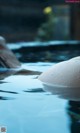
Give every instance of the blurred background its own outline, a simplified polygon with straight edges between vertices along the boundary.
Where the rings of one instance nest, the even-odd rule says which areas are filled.
[[[66,3],[65,0],[0,0],[0,36],[2,36],[6,39],[8,47],[12,50],[21,63],[23,68],[26,69],[34,70],[43,72],[53,65],[58,62],[67,60],[76,56],[80,56],[80,3]],[[1,86],[0,91],[1,95],[0,96],[0,100],[8,100],[8,102],[1,102],[0,111],[0,124],[7,127],[9,133],[15,130],[20,133],[25,133],[23,132],[30,133],[59,133],[80,133],[80,102],[76,102],[70,101],[67,108],[65,113],[65,109],[67,102],[56,97],[43,91],[41,83],[37,80],[35,76],[29,76],[25,75],[17,75],[11,76],[3,81],[0,81]],[[1,63],[5,63],[3,59],[2,57],[0,60]],[[64,95],[64,99],[68,95]],[[69,119],[67,119],[68,117],[69,115]],[[6,110],[6,114],[5,111],[3,111]],[[2,73],[3,75],[3,70]]]
[[[7,3],[6,0],[0,0],[0,35],[4,36],[7,40],[9,42],[29,41],[41,40],[45,40],[44,41],[48,39],[49,40],[80,40],[80,33],[79,35],[80,29],[80,4],[68,4],[64,1],[66,0],[44,0],[7,0]],[[45,11],[43,10],[47,7],[51,7],[51,12],[49,9]],[[47,38],[47,34],[50,33],[51,36]],[[51,25],[49,24],[50,22],[51,20]],[[48,17],[52,16],[51,17],[51,18]]]
[[[4,37],[10,45],[9,46],[13,51],[19,59],[20,61],[25,62],[38,62],[36,61],[45,62],[52,62],[56,62],[64,60],[66,60],[75,56],[78,56],[80,52],[79,51],[80,41],[79,43],[80,37],[80,3],[66,3],[65,0],[45,0],[7,0],[3,0],[1,1],[0,2],[0,35]]]

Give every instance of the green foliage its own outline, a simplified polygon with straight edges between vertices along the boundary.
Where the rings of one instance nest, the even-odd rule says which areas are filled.
[[[37,35],[36,40],[39,41],[46,41],[53,40],[54,36],[54,26],[55,18],[53,12],[52,11],[48,13],[46,13],[47,17],[47,18],[46,22],[42,24],[40,28],[39,27]]]

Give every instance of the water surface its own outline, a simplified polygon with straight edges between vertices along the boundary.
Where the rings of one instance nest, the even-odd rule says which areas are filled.
[[[50,94],[49,92],[44,92],[43,89],[42,83],[37,79],[37,75],[34,76],[14,75],[0,81],[0,126],[6,126],[7,128],[7,132],[10,133],[61,133],[80,133],[80,108],[80,103],[78,102],[69,101],[65,99],[60,99],[58,96]],[[14,51],[16,55],[20,60],[21,61],[26,63],[22,63],[23,67],[27,69],[40,71],[42,72],[46,70],[51,66],[55,64],[55,62],[60,62],[58,61],[66,60],[72,57],[80,55],[79,54],[79,50],[74,48],[74,49],[69,50],[69,48],[64,47],[60,49],[55,47],[50,47],[50,50],[46,48],[42,49],[44,48],[39,49],[38,46],[36,51],[36,47],[38,45],[35,45],[35,48],[28,48],[28,44],[26,43],[21,43],[21,45],[16,45],[12,44],[10,48]],[[34,45],[34,43],[29,43],[29,47]],[[31,61],[36,63],[28,63],[31,62]],[[41,43],[38,44],[41,46]],[[42,44],[43,47],[45,44],[44,42],[44,45]],[[64,43],[61,44],[64,45]],[[51,61],[52,63],[49,62]]]
[[[5,79],[0,85],[0,125],[3,126],[7,126],[7,132],[10,133],[15,133],[13,132],[22,133],[50,133],[70,133],[70,119],[69,114],[68,114],[66,109],[68,104],[66,100],[61,99],[56,96],[49,94],[51,93],[45,92],[43,91],[43,87],[40,81],[37,80],[37,75],[33,76],[29,76],[15,75],[16,76],[11,76]],[[23,67],[26,68],[34,69],[38,70],[43,71],[49,68],[53,63],[29,63],[27,64],[23,64]]]

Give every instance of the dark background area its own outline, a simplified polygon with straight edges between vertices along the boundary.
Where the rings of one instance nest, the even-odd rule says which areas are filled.
[[[65,2],[65,0],[45,0],[11,0],[2,0],[4,1],[0,1],[0,35],[1,35],[6,38],[8,42],[29,41],[34,41],[35,37],[36,37],[37,31],[40,26],[44,21],[45,23],[46,18],[44,14],[43,15],[43,10],[46,6],[61,5],[68,5]],[[70,8],[70,40],[80,40],[80,4],[68,4]]]

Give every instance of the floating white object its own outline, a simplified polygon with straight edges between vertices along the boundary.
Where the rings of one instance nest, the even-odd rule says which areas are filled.
[[[39,78],[40,82],[41,80],[44,86],[44,90],[51,92],[53,94],[59,95],[61,97],[67,98],[71,100],[80,100],[80,57],[76,57],[71,59],[70,60],[64,61],[53,66],[48,70],[47,71],[42,73],[39,77],[38,80]]]

